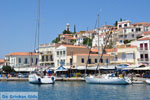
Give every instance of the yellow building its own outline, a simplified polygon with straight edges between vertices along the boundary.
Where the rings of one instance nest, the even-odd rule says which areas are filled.
[[[112,64],[138,64],[138,62],[137,58],[138,60],[137,55],[138,51],[137,50],[137,46],[131,46],[121,45],[123,46],[118,46],[117,48],[116,55],[114,61],[111,61]]]

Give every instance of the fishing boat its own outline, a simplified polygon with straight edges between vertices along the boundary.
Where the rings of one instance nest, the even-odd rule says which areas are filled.
[[[99,77],[95,76],[87,76],[89,77],[85,76],[85,80],[87,83],[98,84],[115,84],[124,85],[132,83],[130,82],[132,81],[128,78],[126,78],[115,76],[115,74],[106,74],[104,75],[103,76],[101,75],[97,76]],[[99,60],[96,70],[98,69],[100,75],[100,68],[99,70],[100,60],[104,58],[103,57],[104,52],[102,52],[101,57],[100,55],[100,51],[99,38],[99,34],[100,36],[99,31],[99,14],[98,16],[98,20],[97,18],[98,24],[98,29],[97,27],[98,31],[98,58],[99,58],[98,62]],[[107,40],[105,44],[104,42],[105,45],[101,47],[105,47],[101,49],[103,50],[102,51],[105,51],[106,46],[109,41],[109,37],[110,37],[112,32],[111,32],[109,33],[108,34],[108,38],[106,35],[107,39],[106,37]],[[90,51],[89,54],[90,56]]]
[[[49,74],[49,76],[45,74],[45,75],[36,74],[39,72],[37,71],[38,72],[31,73],[28,78],[28,79],[30,83],[39,84],[54,84],[55,82],[55,78],[52,74],[51,77]],[[40,31],[39,32],[40,24],[40,0],[38,0],[38,17],[37,28],[37,32],[35,36],[37,36],[38,36],[38,43],[39,41],[39,35]],[[36,37],[35,38],[36,41]],[[39,42],[38,45],[39,46]],[[39,47],[37,48],[39,49]],[[39,54],[39,50],[38,51]]]

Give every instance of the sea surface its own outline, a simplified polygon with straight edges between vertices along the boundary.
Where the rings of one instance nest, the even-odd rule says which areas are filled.
[[[57,82],[53,85],[54,84],[47,84],[39,85],[31,84],[27,82],[0,82],[0,92],[38,92],[38,100],[150,100],[150,85],[143,84],[125,85],[108,85],[92,84],[88,84],[84,82],[71,82],[55,81]]]

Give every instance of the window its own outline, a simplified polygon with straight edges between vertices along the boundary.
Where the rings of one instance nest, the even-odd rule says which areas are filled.
[[[44,56],[42,56],[42,61],[44,61]]]
[[[119,35],[119,38],[123,38],[123,35]]]
[[[48,61],[48,56],[46,56],[46,61]]]
[[[53,57],[54,56],[50,55],[50,61],[53,61]]]
[[[122,25],[119,25],[119,27],[122,27]]]
[[[100,59],[100,62],[103,63],[103,59]]]
[[[36,61],[35,63],[37,66],[38,62],[38,58],[36,58]]]
[[[125,60],[126,58],[126,54],[124,53],[122,53],[122,60]]]
[[[21,58],[19,58],[19,65],[21,62]]]
[[[72,57],[70,60],[70,64],[72,67]]]
[[[88,59],[88,64],[91,64],[91,59]]]
[[[28,64],[28,60],[29,59],[25,58],[24,64]]]
[[[124,27],[127,27],[127,24],[124,24]]]
[[[134,29],[132,29],[132,32],[134,32]]]
[[[63,51],[63,55],[65,56],[65,51]]]
[[[141,42],[140,46],[140,50],[143,50],[143,44]]]
[[[33,63],[33,58],[31,58],[31,62]]]
[[[136,32],[140,32],[141,30],[141,28],[136,28]]]
[[[62,51],[60,51],[60,56],[62,56]]]
[[[59,51],[57,51],[57,56],[59,56]]]
[[[97,59],[95,59],[95,63],[97,63]]]
[[[107,59],[105,59],[105,63],[107,63],[108,65],[109,61],[108,59]]]
[[[134,59],[134,54],[132,53],[127,53],[126,56],[127,59]]]
[[[144,43],[144,46],[145,50],[148,50],[148,46],[147,43]]]
[[[127,37],[127,35],[123,35],[125,36],[126,39]]]
[[[143,61],[143,54],[140,54],[140,60]]]
[[[134,34],[132,34],[132,38],[134,38]]]
[[[126,33],[126,29],[124,29],[124,33]]]
[[[145,54],[145,61],[148,61],[148,54]]]
[[[82,58],[81,61],[81,63],[84,63],[84,58]]]

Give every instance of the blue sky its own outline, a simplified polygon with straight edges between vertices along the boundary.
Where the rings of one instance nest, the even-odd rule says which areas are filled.
[[[101,14],[100,15],[100,26],[107,24],[113,25],[115,21],[120,19],[121,18],[124,20],[131,20],[132,23],[137,22],[150,22],[150,0],[41,0],[41,17],[40,40],[40,44],[52,42],[51,41],[56,38],[58,34],[62,32],[65,28],[66,23],[70,23],[71,29],[72,32],[73,30],[73,25],[76,24],[77,30],[78,31],[86,30],[89,26],[89,30],[94,28],[96,23],[97,13]],[[5,55],[12,52],[24,52],[33,51],[35,30],[37,17],[37,0],[0,0],[0,58],[4,58]]]

